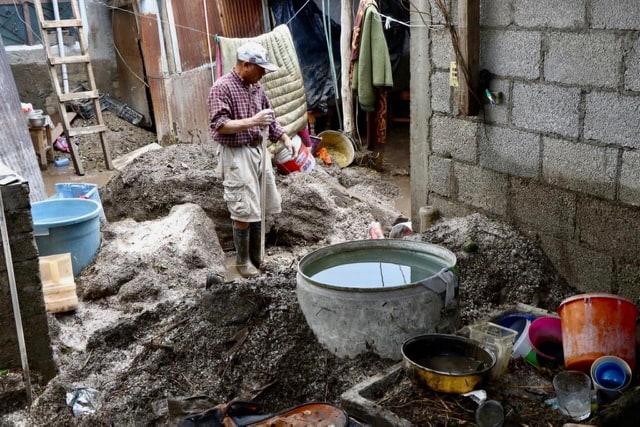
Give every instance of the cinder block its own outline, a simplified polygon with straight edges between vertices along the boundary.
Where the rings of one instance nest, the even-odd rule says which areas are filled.
[[[29,208],[25,208],[18,210],[13,210],[5,213],[5,217],[7,222],[7,228],[10,235],[20,234],[25,233],[30,233],[33,229],[31,212]]]
[[[572,137],[577,137],[579,133],[579,118],[580,88],[566,88],[548,85],[536,84],[527,84],[515,83],[513,90],[513,103],[512,120],[515,125],[527,129],[555,133]]]
[[[472,166],[459,163],[454,163],[454,174],[458,190],[458,199],[463,202],[495,214],[503,216],[506,214],[508,185],[508,180],[506,175],[501,174],[475,166]]]
[[[535,79],[539,77],[540,73],[541,36],[539,32],[522,31],[484,30],[481,34],[481,49],[480,58],[481,68],[485,68],[498,76],[520,77],[528,79]]]
[[[477,144],[476,137],[478,124],[470,121],[443,116],[434,116],[432,119],[432,151],[439,154],[449,157],[470,162],[475,162],[477,154]]]
[[[587,85],[616,88],[621,82],[620,67],[623,53],[620,39],[615,34],[598,32],[591,32],[586,34],[554,33],[548,35],[548,51],[545,56],[544,69],[545,80],[549,81],[575,85]]]
[[[591,28],[621,29],[636,30],[640,27],[640,8],[637,0],[618,0],[614,1],[608,0],[591,0],[590,4]]]
[[[0,191],[2,191],[3,202],[6,212],[11,212],[15,210],[21,210],[30,207],[29,192],[28,183],[24,182],[23,183],[13,184],[4,186],[0,186]]]
[[[640,91],[640,37],[639,35],[633,46],[632,50],[629,54],[626,61],[625,73],[624,77],[625,81],[625,87],[627,90]]]
[[[25,234],[20,234],[10,235],[10,242],[11,256],[14,263],[33,259],[38,257],[38,251],[32,234],[29,233]],[[5,260],[3,244],[0,241],[0,270],[5,270]]]
[[[431,96],[432,108],[433,110],[445,113],[449,113],[451,109],[451,89],[449,83],[449,74],[445,72],[434,72],[431,77]]]
[[[613,258],[609,255],[591,250],[573,242],[561,240],[546,236],[541,236],[541,242],[542,248],[554,265],[561,276],[565,278],[569,284],[575,287],[582,292],[612,292],[613,262]]]
[[[625,147],[640,148],[640,96],[623,96],[613,93],[594,91],[586,96],[586,111],[584,127],[584,138],[593,139],[609,144],[614,144]]]
[[[535,1],[529,0],[514,0],[514,8],[515,22],[517,26],[526,27],[578,28],[583,28],[586,24],[585,9],[585,0],[539,0]]]
[[[628,261],[636,260],[640,251],[640,209],[627,207],[623,205],[611,203],[593,198],[583,196],[578,199],[576,214],[577,235],[580,242],[584,242],[590,247],[596,250],[609,253],[616,258]]]
[[[564,140],[551,138],[543,138],[543,177],[549,183],[566,188],[595,195],[613,200],[615,196],[615,185],[618,150],[613,148],[600,147],[582,143],[575,143]]]
[[[432,154],[429,159],[429,190],[444,196],[449,197],[451,196],[452,160],[440,157]]]
[[[495,93],[502,93],[503,98],[502,103],[492,106],[489,103],[484,105],[485,122],[491,123],[508,124],[508,108],[511,102],[510,85],[510,81],[505,79],[493,78],[490,84],[490,90]]]
[[[616,274],[618,291],[617,293],[622,296],[630,299],[636,303],[636,304],[640,302],[640,266],[636,263],[625,263],[617,265]]]
[[[428,204],[432,206],[438,210],[441,217],[449,218],[454,217],[463,217],[469,215],[474,212],[473,210],[463,204],[450,199],[445,198],[438,195],[434,193],[430,193],[428,197]]]
[[[455,56],[452,45],[450,35],[446,30],[443,29],[431,30],[431,50],[433,65],[437,68],[448,70],[452,61],[455,61]]]
[[[640,151],[624,151],[622,158],[622,165],[620,179],[620,185],[619,196],[621,201],[636,206],[640,206]]]
[[[535,182],[513,177],[511,181],[510,198],[511,213],[515,221],[544,234],[567,240],[573,238],[575,224],[576,196],[572,193],[539,184]]]
[[[444,24],[444,18],[440,9],[436,6],[436,2],[433,0],[428,0],[431,4],[431,22],[434,24]],[[455,0],[443,0],[443,3],[446,5],[450,15],[453,22],[457,22],[458,14],[458,2]],[[428,16],[425,16],[425,18],[428,23]]]
[[[513,175],[525,177],[536,177],[538,173],[538,167],[540,160],[540,135],[511,129],[491,126],[485,126],[484,131],[480,129],[479,136],[480,164],[485,167],[501,172]]]
[[[510,25],[512,21],[511,2],[507,0],[484,0],[480,2],[480,22],[481,26],[501,27]]]

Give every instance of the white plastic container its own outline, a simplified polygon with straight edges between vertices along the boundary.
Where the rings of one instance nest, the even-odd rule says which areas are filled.
[[[529,329],[531,324],[531,320],[526,320],[526,325],[523,331],[519,337],[514,344],[513,355],[514,358],[523,358],[533,365],[537,365],[537,360],[535,352],[529,339]]]
[[[496,363],[490,373],[492,378],[498,378],[506,371],[513,351],[514,341],[518,332],[489,322],[483,322],[469,326],[470,335],[470,339],[477,341],[486,349],[492,352],[496,358]]]
[[[40,273],[46,310],[51,313],[60,313],[75,310],[78,305],[78,301],[73,273],[71,257],[70,253],[62,254],[39,257]]]

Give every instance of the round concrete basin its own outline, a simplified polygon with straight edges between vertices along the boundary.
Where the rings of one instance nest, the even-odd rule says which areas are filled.
[[[400,360],[402,343],[411,337],[434,332],[441,321],[441,313],[446,301],[450,300],[457,282],[452,270],[456,264],[455,254],[443,247],[426,243],[404,240],[383,239],[346,242],[319,249],[301,259],[298,266],[297,281],[297,297],[307,322],[321,344],[339,357],[352,357],[370,350],[383,357]]]

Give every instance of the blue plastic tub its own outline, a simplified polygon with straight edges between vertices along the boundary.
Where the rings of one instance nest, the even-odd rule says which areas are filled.
[[[65,253],[71,253],[74,276],[78,276],[82,269],[93,261],[101,242],[100,225],[100,218],[101,206],[93,200],[72,198],[69,199],[50,199],[32,204],[32,215],[34,227],[34,233],[40,256],[44,256]]]
[[[56,194],[50,198],[53,199],[77,198],[93,200],[100,205],[100,214],[101,220],[106,222],[106,217],[105,217],[97,185],[88,183],[56,183],[55,188]]]

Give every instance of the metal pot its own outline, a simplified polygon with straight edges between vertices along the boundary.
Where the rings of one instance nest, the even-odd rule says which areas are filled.
[[[46,122],[46,118],[44,116],[40,116],[38,117],[29,117],[29,123],[30,127],[38,128],[44,126]]]
[[[471,391],[481,382],[496,363],[494,355],[484,349],[474,341],[460,336],[441,334],[429,334],[415,337],[408,340],[402,345],[402,352],[406,373],[413,382],[421,386],[429,388],[437,392],[461,394]]]

